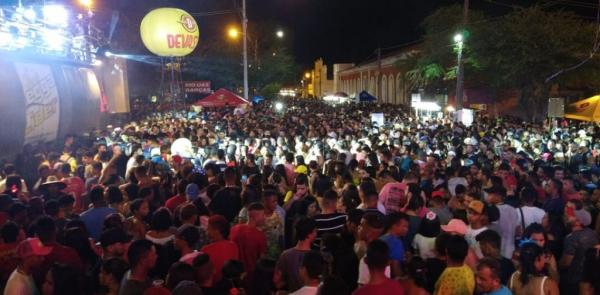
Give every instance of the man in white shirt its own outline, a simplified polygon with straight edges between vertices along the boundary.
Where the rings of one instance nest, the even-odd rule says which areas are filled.
[[[523,206],[516,210],[517,211],[518,219],[519,224],[521,224],[523,230],[533,223],[542,224],[542,220],[546,213],[543,209],[536,207],[533,205],[537,197],[537,193],[534,188],[530,187],[526,187],[521,190],[520,195],[520,199],[524,202]]]
[[[52,251],[52,247],[45,247],[38,238],[29,238],[29,239],[22,241],[17,248],[17,254],[20,258],[19,264],[10,276],[5,287],[4,295],[10,295],[14,294],[25,295],[30,295],[39,294],[32,276],[32,272],[43,263],[44,257]]]
[[[304,255],[302,263],[299,272],[300,277],[303,282],[303,287],[292,293],[289,295],[315,295],[318,293],[318,289],[321,283],[320,278],[323,273],[325,269],[325,262],[322,256],[319,252],[315,251],[310,251]]]
[[[501,255],[507,259],[511,259],[515,248],[514,244],[516,233],[520,231],[521,223],[517,211],[514,207],[503,203],[504,199],[506,196],[506,189],[503,187],[494,187],[494,186],[486,190],[487,194],[486,199],[489,204],[497,207],[500,213],[498,222],[499,228],[499,233],[502,237],[501,250]]]
[[[475,252],[478,257],[483,257],[476,240],[477,235],[484,231],[488,229],[489,220],[487,214],[487,210],[486,205],[482,202],[478,200],[470,201],[467,211],[467,218],[469,223],[465,237],[465,238],[469,245]]]

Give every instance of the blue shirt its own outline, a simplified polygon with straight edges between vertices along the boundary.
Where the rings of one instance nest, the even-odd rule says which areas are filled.
[[[117,213],[117,211],[111,208],[107,207],[101,207],[99,208],[92,208],[82,213],[80,219],[83,221],[88,232],[93,239],[97,241],[99,240],[101,234],[104,221],[107,216],[114,213]]]
[[[404,248],[402,240],[397,237],[392,235],[388,233],[388,234],[384,235],[380,237],[380,240],[385,241],[388,246],[390,250],[390,259],[402,262],[404,261]]]
[[[495,291],[488,293],[483,294],[485,295],[512,295],[512,293],[506,286],[502,286],[501,288]]]

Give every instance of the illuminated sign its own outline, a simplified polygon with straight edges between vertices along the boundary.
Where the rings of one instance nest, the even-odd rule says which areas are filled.
[[[185,93],[210,93],[211,91],[211,82],[209,81],[187,81],[183,83],[184,85],[184,89]]]

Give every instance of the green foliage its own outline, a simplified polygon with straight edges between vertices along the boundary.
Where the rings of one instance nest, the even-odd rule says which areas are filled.
[[[571,71],[565,71],[548,83],[547,79],[553,74],[577,64],[589,56],[596,36],[596,27],[591,23],[583,20],[571,13],[559,11],[546,11],[536,5],[528,8],[519,8],[500,18],[488,18],[480,12],[471,10],[469,24],[465,29],[471,34],[465,41],[463,56],[465,64],[465,78],[472,84],[481,84],[496,90],[509,89],[521,90],[521,100],[528,109],[535,109],[541,101],[547,99],[550,88],[553,84],[565,85],[574,81],[584,81],[585,86],[595,89],[600,89],[600,65],[597,57]],[[453,49],[452,38],[455,32],[461,30],[462,10],[461,6],[451,6],[440,9],[425,19],[423,26],[425,33],[421,52],[415,58],[400,62],[396,66],[406,70],[406,76],[414,87],[426,88],[432,85],[444,84],[449,87],[456,81],[456,53]]]
[[[282,84],[278,83],[270,83],[266,85],[260,90],[260,95],[268,99],[272,99],[276,98],[279,92],[282,87]]]

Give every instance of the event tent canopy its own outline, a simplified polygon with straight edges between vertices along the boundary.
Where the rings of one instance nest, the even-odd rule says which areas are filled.
[[[250,105],[250,102],[228,90],[221,88],[216,91],[212,94],[194,103],[194,105],[205,107],[224,107],[228,106],[232,107],[239,106],[245,104]]]
[[[359,95],[359,102],[372,102],[378,99],[366,91],[361,91]]]
[[[578,101],[567,106],[565,113],[565,118],[586,121],[591,121],[600,122],[600,94],[592,97]]]

